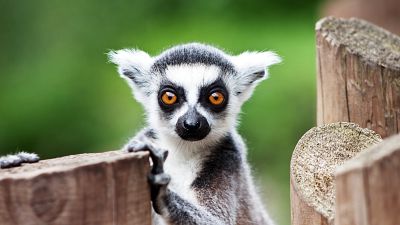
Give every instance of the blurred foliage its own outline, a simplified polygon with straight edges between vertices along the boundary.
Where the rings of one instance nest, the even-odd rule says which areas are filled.
[[[269,1],[243,0],[168,0],[139,1],[117,0],[113,1],[97,0],[45,1],[0,0],[0,153],[4,154],[21,150],[36,152],[45,158],[78,153],[117,149],[143,125],[143,112],[139,104],[133,101],[127,85],[117,74],[113,65],[108,64],[105,53],[111,49],[138,47],[152,54],[156,54],[175,44],[195,41],[214,44],[236,54],[246,50],[274,50],[283,57],[284,62],[270,69],[271,77],[258,87],[252,99],[244,106],[240,129],[249,146],[249,158],[262,185],[269,207],[278,224],[289,224],[289,163],[291,153],[297,141],[306,130],[313,126],[315,118],[315,68],[314,27],[319,0],[296,1],[292,0]]]

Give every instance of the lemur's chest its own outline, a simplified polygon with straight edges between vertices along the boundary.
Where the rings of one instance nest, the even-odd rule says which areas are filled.
[[[198,155],[193,155],[187,156],[176,153],[171,152],[165,162],[164,166],[165,172],[171,176],[171,181],[168,187],[173,191],[181,195],[185,199],[191,201],[197,201],[195,194],[191,186],[193,182],[196,178],[202,166],[202,156]]]

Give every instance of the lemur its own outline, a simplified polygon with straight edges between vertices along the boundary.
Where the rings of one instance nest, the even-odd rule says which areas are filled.
[[[153,210],[153,225],[274,225],[263,206],[255,188],[247,158],[247,149],[236,128],[239,114],[243,103],[250,98],[257,84],[268,77],[268,67],[281,61],[279,56],[272,52],[245,52],[236,56],[230,55],[212,46],[196,43],[177,46],[166,50],[157,56],[153,57],[143,51],[135,49],[125,49],[108,53],[110,61],[117,65],[119,74],[124,78],[132,89],[134,97],[143,105],[147,116],[147,127],[143,129],[122,148],[126,152],[149,151],[152,163],[152,168],[149,177]],[[0,157],[0,167],[5,168],[38,161],[38,155],[23,152],[18,154]]]
[[[256,85],[268,76],[268,67],[281,61],[279,56],[272,52],[247,52],[234,56],[212,46],[196,43],[192,43],[173,47],[154,57],[141,50],[127,49],[109,52],[109,60],[117,65],[119,74],[124,78],[132,89],[134,97],[143,105],[147,116],[147,127],[142,130],[123,147],[126,152],[149,151],[153,164],[149,180],[151,188],[151,198],[154,211],[153,216],[153,224],[190,225],[273,225],[272,221],[262,205],[253,182],[249,165],[246,158],[247,149],[236,128],[242,104],[249,99]]]

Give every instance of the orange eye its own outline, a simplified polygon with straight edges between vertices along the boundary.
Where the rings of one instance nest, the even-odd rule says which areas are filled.
[[[212,93],[209,97],[209,100],[211,104],[215,105],[219,105],[223,103],[224,101],[224,95],[220,92],[216,92]]]
[[[177,96],[172,92],[167,91],[162,95],[161,99],[163,103],[167,105],[171,105],[175,103],[176,103],[177,100]]]

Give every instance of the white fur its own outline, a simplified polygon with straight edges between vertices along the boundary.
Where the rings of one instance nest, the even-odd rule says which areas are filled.
[[[242,92],[241,96],[240,96],[242,103],[248,100],[253,92],[256,85],[261,81],[268,78],[268,67],[281,62],[281,58],[277,54],[273,52],[268,51],[266,52],[245,52],[240,54],[236,56],[230,56],[230,60],[234,65],[237,71],[237,77],[231,77],[232,79],[228,81],[231,86],[235,92]],[[264,76],[259,79],[254,79],[256,74],[257,73],[261,73],[264,72]],[[248,85],[250,81],[252,84]]]
[[[240,75],[248,75],[262,71],[264,71],[270,66],[281,62],[281,59],[276,53],[269,51],[265,52],[244,52],[236,56],[232,56],[230,57],[233,64],[235,65],[236,69]],[[269,74],[266,74],[265,78],[267,78]]]
[[[147,101],[147,97],[143,89],[147,92],[155,91],[158,81],[158,77],[153,76],[150,73],[150,68],[154,61],[154,59],[145,52],[135,49],[125,49],[121,50],[108,52],[109,61],[117,65],[120,76],[125,79],[131,88],[135,98],[138,101],[145,105]],[[135,84],[132,79],[123,74],[127,71],[131,72],[135,77],[135,79],[145,83],[145,87],[140,87]]]
[[[135,71],[133,72],[139,73],[143,73],[148,74],[150,68],[153,62],[153,59],[145,52],[140,50],[134,49],[123,49],[121,50],[115,51],[111,51],[108,55],[110,61],[117,65],[118,65],[118,71],[124,78],[126,77],[122,74],[124,70]]]
[[[169,80],[182,87],[187,91],[187,100],[189,105],[193,106],[198,102],[199,92],[200,87],[210,84],[215,81],[218,77],[220,70],[217,66],[208,66],[200,64],[194,65],[188,65],[182,64],[184,65],[169,66],[166,71],[166,76]]]
[[[170,189],[178,193],[185,199],[197,205],[197,200],[195,194],[191,188],[191,185],[196,177],[201,168],[201,164],[206,156],[208,152],[194,151],[189,151],[179,148],[179,144],[171,143],[169,142],[164,144],[168,146],[169,152],[169,156],[167,161],[166,159],[164,166],[166,173],[171,174],[171,181],[169,185]]]

